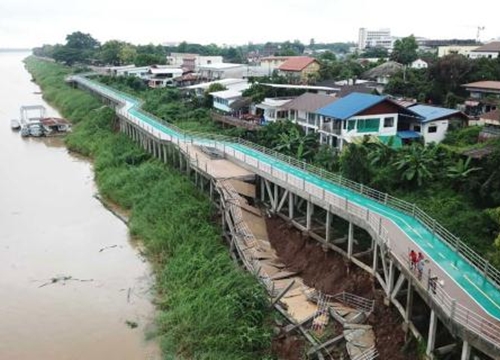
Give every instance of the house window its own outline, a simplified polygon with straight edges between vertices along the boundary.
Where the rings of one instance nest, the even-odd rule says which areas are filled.
[[[315,119],[316,121],[315,114],[313,113],[308,113],[308,123],[312,125],[315,125]]]
[[[295,112],[296,114],[295,110],[290,110],[289,114],[289,118],[291,119],[295,119]]]
[[[394,117],[388,117],[384,118],[384,128],[393,127],[394,125]]]
[[[347,131],[353,130],[355,128],[356,124],[356,120],[349,120],[348,123],[347,127]]]
[[[436,133],[437,131],[437,126],[429,126],[428,129],[428,133]]]
[[[421,132],[421,128],[420,125],[413,125],[413,131],[421,133],[419,132]]]
[[[357,122],[357,131],[360,132],[377,132],[379,131],[380,123],[380,119],[376,118],[372,118],[374,119],[358,119]]]

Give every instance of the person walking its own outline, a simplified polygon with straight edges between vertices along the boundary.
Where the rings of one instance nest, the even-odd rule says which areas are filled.
[[[415,251],[413,250],[411,250],[409,254],[410,264],[410,270],[413,271],[414,271],[416,266],[417,260],[417,255]]]
[[[420,251],[417,256],[416,269],[417,267],[417,277],[419,281],[420,279],[421,281],[424,268],[424,257],[422,253]]]

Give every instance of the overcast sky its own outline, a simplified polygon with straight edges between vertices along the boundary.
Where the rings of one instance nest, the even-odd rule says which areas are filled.
[[[312,37],[317,42],[357,41],[358,29],[362,27],[373,29],[388,27],[394,36],[407,36],[411,34],[429,38],[476,38],[477,26],[485,26],[480,36],[483,41],[500,37],[499,0],[482,0],[475,3],[432,0],[409,1],[381,0],[254,0],[247,1],[229,0],[142,0],[136,1],[84,0],[0,0],[0,47],[32,47],[44,44],[65,43],[65,36],[75,31],[88,33],[101,42],[116,39],[138,44],[188,41],[206,44],[242,44],[252,42],[299,40],[307,44]]]

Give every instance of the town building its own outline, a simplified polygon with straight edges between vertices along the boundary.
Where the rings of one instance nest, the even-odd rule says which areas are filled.
[[[234,78],[238,78],[242,79],[246,73],[246,66],[242,64],[222,63],[215,63],[213,64],[201,65],[198,67],[198,71],[200,79],[204,81],[212,81],[224,79]]]
[[[442,57],[453,54],[457,54],[462,55],[466,57],[469,57],[471,52],[472,51],[478,48],[478,45],[447,45],[445,46],[439,46],[437,51],[437,55],[438,57]]]
[[[411,117],[420,117],[415,112],[400,105],[387,97],[368,94],[356,93],[351,94],[336,101],[317,110],[317,114],[320,115],[320,123],[319,130],[321,144],[327,144],[341,151],[347,144],[359,141],[366,136],[375,137],[383,141],[391,137],[395,137],[397,134],[399,115],[404,115]]]
[[[148,86],[152,88],[171,86],[175,85],[174,79],[179,77],[183,75],[183,70],[177,67],[163,66],[151,66],[145,76],[148,82]]]
[[[361,75],[361,79],[370,80],[376,81],[379,84],[385,85],[389,82],[390,78],[396,74],[404,69],[403,65],[397,62],[389,61],[385,63],[375,67],[365,72]]]
[[[290,102],[294,98],[288,97],[283,98],[265,98],[264,101],[256,105],[255,106],[255,114],[261,118],[261,122],[264,124],[267,122],[272,122],[288,120],[289,113],[287,107],[286,109],[286,104]]]
[[[466,126],[468,119],[467,115],[459,110],[419,104],[412,104],[406,107],[414,113],[409,116],[403,113],[399,118],[397,129],[397,134],[403,141],[421,137],[425,144],[434,143],[438,143],[444,140],[447,131],[451,128],[461,127]]]
[[[320,116],[317,112],[317,110],[338,100],[337,98],[333,96],[310,93],[305,93],[287,103],[284,108],[288,110],[288,118],[302,127],[306,134],[319,132],[320,124]]]
[[[365,28],[359,28],[358,47],[359,50],[363,50],[369,47],[379,47],[387,49],[392,51],[394,39],[391,35],[391,31],[387,28],[376,30],[369,30]]]
[[[420,58],[414,61],[410,64],[410,67],[416,69],[423,69],[428,68],[428,63]]]
[[[500,81],[481,81],[477,82],[462,85],[469,93],[469,98],[464,103],[464,111],[467,115],[474,116],[478,116],[482,114],[496,109],[500,102]]]
[[[224,79],[187,86],[182,89],[184,92],[193,96],[200,97],[204,96],[206,91],[213,84],[219,84],[223,86],[228,90],[243,91],[249,87],[248,81],[245,79],[236,79],[231,78],[227,79]]]
[[[188,53],[172,53],[166,57],[168,64],[175,66],[182,67],[192,71],[196,71],[200,66],[209,65],[220,63],[223,63],[223,56],[203,56],[198,54]]]
[[[260,66],[268,70],[268,74],[270,75],[274,72],[273,71],[278,69],[283,63],[292,57],[293,56],[266,56],[268,57],[264,57],[260,58]]]
[[[489,43],[482,46],[478,47],[470,52],[469,57],[472,59],[483,58],[487,58],[494,59],[498,58],[500,51],[500,41],[494,41]]]
[[[307,83],[314,79],[318,73],[320,69],[320,65],[318,61],[314,58],[306,56],[295,56],[291,57],[280,65],[278,69],[280,74],[290,79],[291,82],[298,83]]]

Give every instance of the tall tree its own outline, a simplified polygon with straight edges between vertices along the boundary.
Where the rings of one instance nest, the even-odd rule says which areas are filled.
[[[99,56],[101,60],[104,64],[117,65],[122,65],[121,59],[120,57],[120,53],[125,44],[124,42],[116,40],[110,40],[103,44],[100,49]]]
[[[417,59],[418,55],[417,54],[418,45],[414,36],[410,35],[411,36],[403,38],[395,41],[394,46],[393,52],[391,54],[391,60],[398,62],[404,65],[408,65]]]

